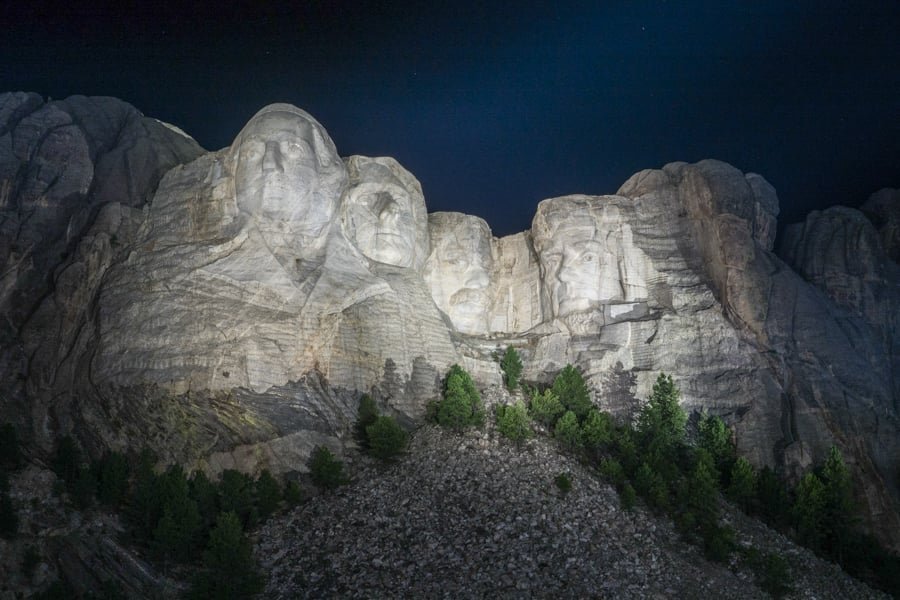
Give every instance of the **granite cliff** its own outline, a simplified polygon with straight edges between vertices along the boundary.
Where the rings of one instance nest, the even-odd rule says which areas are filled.
[[[900,446],[897,315],[899,278],[896,257],[898,194],[880,191],[862,211],[833,208],[787,230],[778,255],[773,252],[779,203],[774,189],[764,178],[712,160],[638,172],[612,196],[569,196],[542,201],[529,231],[496,239],[481,218],[453,213],[427,213],[423,191],[413,175],[391,158],[341,157],[326,131],[313,117],[291,105],[270,105],[251,119],[229,148],[207,153],[185,134],[114,99],[76,97],[48,104],[34,94],[2,94],[0,98],[0,340],[0,407],[27,435],[35,455],[50,450],[54,436],[72,432],[90,452],[149,445],[164,459],[215,472],[230,467],[281,472],[301,469],[312,446],[352,444],[349,433],[360,392],[372,393],[382,407],[409,424],[422,420],[427,402],[438,395],[441,376],[452,363],[462,363],[483,387],[501,383],[494,350],[514,344],[524,357],[526,381],[547,382],[568,362],[585,373],[598,405],[623,419],[634,413],[660,371],[674,373],[687,410],[718,413],[734,428],[739,451],[757,464],[772,464],[791,477],[820,460],[835,443],[855,467],[864,508],[886,541],[900,542],[897,505]]]

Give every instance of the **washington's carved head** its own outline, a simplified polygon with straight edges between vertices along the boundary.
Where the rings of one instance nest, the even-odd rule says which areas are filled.
[[[438,306],[451,320],[457,331],[469,334],[488,334],[490,327],[491,298],[489,287],[493,260],[491,246],[492,235],[488,225],[480,218],[459,213],[440,212],[429,215],[429,229],[431,237],[431,251],[425,269],[425,278],[431,289],[433,298]]]
[[[273,104],[262,109],[251,119],[236,138],[230,150],[230,157],[233,162],[236,199],[240,210],[275,223],[290,223],[291,234],[309,238],[320,237],[333,219],[347,180],[346,169],[326,131],[315,119],[305,112],[289,104]]]
[[[533,222],[532,235],[540,263],[544,298],[553,317],[559,317],[595,309],[602,304],[630,300],[640,296],[646,297],[646,283],[637,270],[630,268],[633,259],[628,254],[633,251],[630,228],[623,222],[620,209],[610,197],[570,196],[541,201]]]
[[[427,254],[429,243],[425,202],[419,182],[394,159],[387,157],[372,158],[360,156],[353,156],[346,160],[351,183],[342,203],[342,222],[346,236],[367,258],[380,263],[403,267],[421,268]]]

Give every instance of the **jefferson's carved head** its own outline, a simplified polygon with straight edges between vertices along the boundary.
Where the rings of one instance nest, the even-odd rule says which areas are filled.
[[[286,234],[299,236],[302,242],[321,237],[333,219],[347,180],[346,169],[326,131],[315,119],[305,112],[289,104],[273,104],[262,109],[251,119],[236,138],[230,150],[230,157],[233,162],[235,191],[239,209],[264,221],[285,226]]]
[[[457,330],[469,334],[488,334],[490,326],[491,298],[489,291],[490,278],[493,262],[491,247],[491,232],[487,224],[480,218],[459,213],[440,212],[429,215],[429,228],[431,236],[431,252],[426,263],[425,278],[430,287],[436,304],[450,319]]]
[[[342,204],[342,223],[347,238],[354,243],[363,255],[376,262],[402,267],[422,268],[429,246],[426,207],[420,184],[414,177],[393,159],[388,157],[372,158],[352,155],[347,161],[347,167],[350,177],[350,184]]]

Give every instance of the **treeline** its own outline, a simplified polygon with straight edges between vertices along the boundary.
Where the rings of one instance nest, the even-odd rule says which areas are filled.
[[[615,423],[610,415],[594,407],[586,382],[578,370],[568,364],[545,390],[521,386],[530,401],[496,407],[496,427],[500,433],[518,444],[535,434],[535,429],[547,431],[567,450],[575,453],[617,487],[623,507],[630,510],[639,496],[651,510],[670,516],[685,539],[701,547],[709,559],[727,563],[735,554],[755,572],[760,586],[777,598],[791,591],[788,563],[780,556],[738,546],[731,528],[721,523],[720,499],[723,495],[727,500],[825,558],[840,564],[849,574],[900,598],[900,559],[859,528],[861,520],[853,500],[852,479],[839,451],[832,447],[825,463],[805,475],[796,487],[787,486],[769,466],[757,471],[745,458],[737,457],[730,430],[718,416],[702,415],[693,442],[687,435],[687,415],[679,404],[680,393],[671,377],[661,373],[634,423]],[[484,409],[470,377],[458,366],[452,367],[444,384],[444,396],[431,411],[435,423],[455,428],[479,425],[484,419]],[[510,346],[500,360],[506,386],[514,390],[522,369],[516,352]]]

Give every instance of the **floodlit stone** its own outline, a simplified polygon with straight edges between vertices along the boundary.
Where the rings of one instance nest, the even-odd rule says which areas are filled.
[[[493,264],[491,232],[486,222],[477,217],[459,213],[439,212],[429,215],[428,221],[431,238],[431,252],[426,263],[425,278],[429,284],[435,303],[450,319],[457,331],[474,335],[487,335],[490,331],[490,317],[492,308],[491,275]]]

